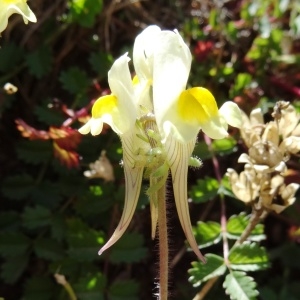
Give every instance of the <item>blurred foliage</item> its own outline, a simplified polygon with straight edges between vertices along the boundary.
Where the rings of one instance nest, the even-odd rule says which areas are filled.
[[[275,102],[281,99],[295,103],[300,100],[300,6],[298,0],[160,1],[143,1],[60,0],[56,1],[28,1],[39,22],[25,26],[20,16],[14,15],[9,19],[9,25],[0,38],[0,86],[4,87],[0,94],[0,137],[1,141],[0,162],[1,193],[0,212],[0,261],[1,265],[0,296],[6,299],[23,299],[34,300],[69,299],[66,289],[55,280],[54,274],[59,273],[65,276],[79,299],[116,300],[152,299],[156,274],[154,243],[150,242],[150,216],[145,194],[140,197],[139,210],[135,215],[128,233],[106,253],[99,257],[97,253],[119,221],[123,206],[124,184],[123,172],[119,165],[123,153],[118,139],[107,126],[99,137],[79,136],[76,130],[87,119],[92,103],[100,96],[108,93],[106,75],[114,59],[126,51],[131,51],[135,36],[148,24],[156,24],[168,29],[178,28],[190,45],[194,58],[190,80],[192,86],[205,86],[211,90],[220,104],[228,99],[234,100],[247,114],[254,106],[261,105],[267,119]],[[206,281],[221,276],[205,299],[299,299],[300,259],[299,200],[280,216],[271,215],[253,230],[248,243],[231,247],[229,255],[229,262],[224,262],[222,251],[222,226],[219,221],[221,213],[218,198],[224,197],[228,218],[226,234],[231,246],[244,230],[249,219],[247,208],[235,200],[225,178],[219,186],[211,159],[217,157],[222,177],[228,167],[238,169],[237,159],[244,146],[239,139],[237,131],[232,129],[231,136],[208,147],[201,134],[194,154],[204,161],[200,170],[191,170],[189,177],[192,217],[195,225],[194,230],[200,248],[207,252],[207,265],[194,261],[188,275],[184,271],[195,257],[179,250],[185,239],[177,221],[172,219],[171,240],[174,256],[172,294],[175,299],[192,299]],[[115,181],[108,182],[102,178],[85,179],[83,172],[89,169],[89,164],[97,160],[104,149],[115,173]],[[294,182],[300,182],[299,161],[296,157],[292,166]],[[3,86],[8,82],[19,88],[15,94]],[[169,208],[173,212],[173,202],[170,198]]]

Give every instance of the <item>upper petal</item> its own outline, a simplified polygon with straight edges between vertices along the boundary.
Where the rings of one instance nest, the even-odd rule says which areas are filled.
[[[176,126],[176,122],[178,121],[176,110],[176,102],[179,96],[186,86],[190,70],[192,57],[189,49],[178,32],[166,31],[162,31],[158,37],[159,47],[154,51],[153,70],[153,99],[154,109],[158,126],[162,136],[165,139]]]
[[[133,54],[133,61],[135,70],[138,77],[140,81],[145,80],[152,79],[153,71],[153,53],[157,46],[158,38],[159,33],[160,34],[161,30],[158,26],[154,25],[149,26],[139,34],[136,38],[134,43]]]
[[[134,128],[137,116],[137,110],[135,102],[135,95],[128,64],[129,59],[126,53],[114,62],[113,66],[108,73],[108,79],[112,94],[101,97],[97,99],[92,108],[92,117],[88,123],[78,130],[80,132],[86,135],[90,130],[93,135],[98,135],[101,131],[104,123],[109,124],[114,131],[119,135],[132,131]]]

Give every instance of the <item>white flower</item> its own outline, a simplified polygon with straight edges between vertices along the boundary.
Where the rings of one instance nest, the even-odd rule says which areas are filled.
[[[149,26],[136,38],[133,53],[133,62],[136,73],[136,77],[131,81],[128,65],[128,57],[124,55],[116,61],[108,74],[108,80],[113,95],[103,97],[97,100],[92,109],[92,119],[78,131],[85,134],[91,131],[92,135],[100,134],[104,122],[110,125],[121,138],[123,149],[126,186],[125,205],[121,221],[112,237],[99,252],[101,253],[118,240],[128,226],[138,199],[143,171],[150,174],[150,187],[148,191],[150,197],[152,221],[152,236],[154,236],[157,220],[155,198],[150,195],[157,191],[155,174],[160,173],[159,178],[166,179],[169,168],[171,171],[175,200],[180,222],[190,245],[200,259],[204,260],[193,235],[189,212],[187,194],[187,176],[189,160],[193,151],[198,133],[201,129],[211,138],[219,139],[227,136],[228,123],[239,128],[241,124],[241,116],[239,108],[232,102],[226,102],[219,110],[213,96],[207,89],[200,87],[185,90],[190,70],[192,57],[189,49],[177,31],[162,31],[158,26]]]
[[[8,19],[12,14],[17,13],[21,15],[22,15],[25,24],[28,24],[28,21],[32,22],[36,22],[37,20],[35,15],[31,10],[27,4],[27,0],[1,0],[0,3],[0,33],[4,31],[7,26],[8,22]]]

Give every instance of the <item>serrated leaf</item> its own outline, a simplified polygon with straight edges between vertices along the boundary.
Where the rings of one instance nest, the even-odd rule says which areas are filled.
[[[51,211],[43,206],[38,206],[38,205],[34,207],[25,207],[22,217],[24,227],[28,228],[29,229],[33,229],[42,227],[47,226],[50,224],[51,220]]]
[[[52,239],[42,238],[41,238],[34,242],[34,250],[37,256],[41,258],[47,259],[52,261],[56,261],[64,258],[64,250],[60,243]]]
[[[4,73],[12,71],[12,67],[18,67],[23,58],[23,50],[12,43],[10,43],[5,45],[1,46],[0,51],[0,71]]]
[[[237,215],[232,215],[229,219],[227,223],[227,233],[229,238],[234,239],[238,239],[244,231],[249,223],[250,217],[250,215],[246,215],[243,211],[241,214]],[[265,239],[264,230],[264,228],[263,224],[257,224],[253,230],[248,238],[248,240],[253,241],[260,241],[264,239]]]
[[[197,203],[202,203],[211,200],[217,195],[219,187],[219,184],[217,180],[213,178],[207,177],[206,176],[204,180],[197,180],[197,185],[192,186],[192,190],[190,195],[194,202]]]
[[[138,300],[137,294],[139,285],[136,281],[130,280],[126,280],[128,281],[117,281],[112,284],[109,288],[109,291],[108,300]]]
[[[87,87],[89,83],[89,81],[88,77],[85,72],[81,70],[77,67],[72,67],[67,70],[68,71],[63,71],[60,76],[59,79],[62,84],[63,88],[73,94],[77,94],[84,91]]]
[[[69,232],[67,234],[67,238],[69,246],[69,256],[78,261],[86,262],[84,261],[90,262],[99,258],[98,253],[99,250],[104,241],[103,233],[89,228],[88,226],[78,219],[73,219],[68,221]]]
[[[8,284],[12,284],[16,282],[22,274],[26,268],[28,263],[28,256],[26,255],[20,255],[22,256],[11,257],[7,258],[3,263],[1,269],[1,277],[4,281],[4,282]]]
[[[25,285],[25,291],[24,300],[49,300],[57,298],[53,296],[58,294],[56,294],[59,287],[54,281],[52,278],[48,277],[30,277],[27,281]]]
[[[110,261],[114,263],[122,263],[120,262],[131,263],[138,262],[146,256],[147,252],[147,248],[146,248],[142,246],[144,244],[144,240],[142,235],[137,233],[125,233],[116,244],[112,248],[109,257],[110,257]]]
[[[199,244],[199,248],[204,248],[210,246],[219,242],[221,238],[221,227],[219,223],[210,221],[206,222],[199,221],[196,227],[193,227],[193,230],[198,246]]]
[[[77,296],[82,300],[101,300],[105,299],[103,291],[105,290],[106,285],[106,281],[107,281],[103,274],[99,273],[95,274],[91,274],[84,277],[80,279],[77,283],[73,285],[74,290]]]
[[[189,281],[194,285],[192,286],[196,287],[200,285],[204,282],[212,278],[223,275],[226,271],[226,264],[225,266],[223,257],[218,256],[214,254],[206,254],[205,256],[207,260],[207,261],[206,265],[199,261],[193,262],[192,263],[192,268],[188,270],[189,276],[190,274]]]
[[[55,126],[61,126],[61,124],[65,121],[65,117],[61,112],[57,110],[51,109],[48,106],[48,102],[45,102],[41,105],[35,106],[34,111],[35,114],[39,120],[40,121],[48,125]]]
[[[244,271],[255,271],[265,269],[269,266],[267,254],[265,248],[261,247],[256,243],[243,243],[242,245],[238,245],[234,247],[230,250],[229,257],[230,265],[232,269]]]
[[[53,149],[51,141],[31,140],[23,140],[18,143],[18,144],[16,148],[17,154],[20,159],[27,163],[30,163],[34,165],[37,165],[49,160],[53,155]]]
[[[35,204],[52,210],[58,208],[59,205],[63,199],[60,189],[60,183],[55,183],[47,180],[43,180],[39,185],[35,187],[31,194],[31,198],[34,202]]]
[[[100,78],[108,76],[107,75],[107,73],[111,66],[113,62],[113,57],[108,53],[99,52],[95,53],[91,53],[89,58],[89,62],[94,72],[99,75]]]
[[[102,213],[108,210],[114,203],[110,197],[106,197],[98,194],[98,196],[96,193],[101,191],[96,187],[102,188],[98,186],[90,186],[90,191],[89,191],[76,202],[75,206],[76,212],[80,215],[85,217],[94,216],[100,213]],[[101,192],[102,194],[102,189]],[[111,193],[113,192],[112,190]]]
[[[256,289],[256,284],[252,277],[248,276],[247,276],[245,272],[233,271],[227,275],[223,284],[223,286],[225,289],[226,294],[229,295],[231,300],[254,300],[259,293]]]
[[[34,187],[34,181],[32,177],[26,174],[21,174],[23,175],[16,175],[8,177],[7,177],[3,180],[2,187],[2,191],[4,195],[10,199],[19,200],[26,198],[30,193]]]
[[[83,27],[91,27],[95,24],[96,17],[102,10],[103,5],[103,1],[101,0],[72,0],[68,2],[70,9],[70,13],[74,21],[78,23]]]
[[[52,58],[52,54],[50,48],[42,45],[42,46],[37,49],[37,50],[33,52],[28,54],[26,57],[26,62],[30,73],[40,79],[42,77],[46,74],[51,70]]]
[[[0,234],[0,251],[1,255],[9,257],[12,256],[16,256],[24,254],[28,249],[30,245],[30,239],[26,236],[23,234],[19,232],[6,232]]]

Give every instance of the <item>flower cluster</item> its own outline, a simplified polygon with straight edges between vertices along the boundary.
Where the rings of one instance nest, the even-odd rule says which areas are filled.
[[[257,209],[272,210],[279,213],[295,201],[295,194],[299,186],[295,183],[285,184],[284,180],[287,173],[287,167],[286,163],[289,159],[291,155],[296,154],[300,151],[300,131],[299,116],[294,107],[288,102],[280,101],[275,104],[273,115],[274,120],[265,124],[261,110],[258,108],[252,111],[249,118],[244,114],[243,117],[243,125],[241,129],[241,135],[246,145],[249,149],[248,154],[244,153],[240,156],[238,162],[245,163],[244,171],[238,175],[235,170],[231,169],[227,171],[233,191],[237,198],[247,203],[254,204]]]
[[[7,26],[9,17],[13,14],[16,13],[22,15],[25,24],[27,24],[29,20],[31,22],[36,22],[37,20],[35,15],[31,10],[27,4],[27,0],[1,0],[0,3],[0,34],[4,31]]]
[[[100,254],[118,240],[127,228],[132,217],[139,197],[143,175],[149,179],[150,187],[147,192],[150,198],[152,225],[152,236],[154,238],[157,224],[157,192],[165,183],[169,170],[171,171],[175,202],[181,224],[190,245],[199,258],[203,259],[193,235],[189,214],[187,196],[187,176],[188,168],[199,130],[201,130],[212,138],[219,139],[227,136],[228,124],[237,127],[241,126],[241,116],[239,108],[232,102],[226,102],[219,110],[213,96],[207,89],[200,87],[186,89],[192,58],[191,52],[177,31],[163,31],[157,26],[148,26],[135,40],[133,51],[133,62],[136,75],[132,80],[128,64],[130,60],[127,53],[116,60],[108,73],[108,78],[111,94],[100,98],[93,105],[91,118],[84,126],[79,129],[80,133],[96,135],[101,133],[104,123],[108,123],[121,139],[123,151],[123,163],[126,185],[125,204],[121,220],[113,235],[99,252]],[[192,162],[197,165],[201,162],[194,158]]]

